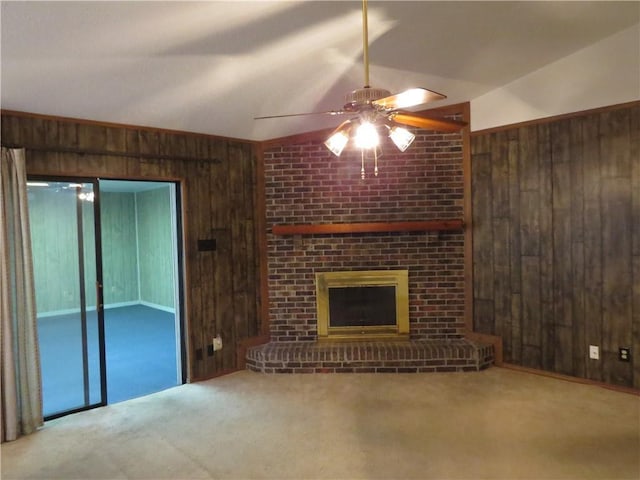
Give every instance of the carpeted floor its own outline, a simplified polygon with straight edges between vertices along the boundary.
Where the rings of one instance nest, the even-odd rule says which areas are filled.
[[[140,398],[64,417],[47,423],[40,432],[1,446],[3,479],[315,479],[638,479],[640,475],[640,396],[496,367],[481,372],[417,374],[349,374],[267,375],[243,371],[201,383],[184,385]]]
[[[176,361],[176,351],[174,314],[141,305],[105,309],[105,335],[108,403],[113,403],[160,391],[178,384]],[[42,371],[44,414],[48,415],[83,406],[84,402],[81,337],[79,314],[43,318],[38,321],[38,329]],[[90,403],[100,403],[100,372],[99,368],[96,312],[88,312],[87,324]]]

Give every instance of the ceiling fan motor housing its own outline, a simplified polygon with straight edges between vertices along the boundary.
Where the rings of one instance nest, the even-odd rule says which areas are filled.
[[[355,90],[347,94],[345,98],[347,102],[344,107],[345,110],[350,111],[358,110],[359,107],[369,105],[374,101],[390,96],[391,94],[388,90],[377,88],[367,87]]]

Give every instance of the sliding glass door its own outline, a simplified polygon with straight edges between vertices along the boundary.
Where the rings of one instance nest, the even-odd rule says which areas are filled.
[[[28,190],[40,353],[41,359],[44,412],[45,418],[51,418],[71,412],[106,404],[105,357],[101,267],[100,256],[99,212],[96,200],[97,182],[90,180],[71,181],[30,178]]]
[[[29,205],[43,389],[44,416],[47,420],[76,411],[117,402],[160,391],[184,383],[182,358],[181,271],[178,185],[172,182],[89,179],[29,178]]]

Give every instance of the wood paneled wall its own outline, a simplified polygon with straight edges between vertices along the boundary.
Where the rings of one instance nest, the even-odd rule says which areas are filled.
[[[137,255],[140,283],[140,300],[155,305],[163,307],[174,308],[174,288],[175,282],[173,252],[172,205],[171,193],[169,187],[165,187],[136,193],[136,209],[137,231],[139,247]]]
[[[138,301],[140,288],[139,284],[138,257],[136,234],[137,234],[135,193],[114,192],[101,192],[100,199],[100,206],[103,268],[104,300],[105,305],[115,304],[127,302]],[[33,217],[30,218],[33,226]]]
[[[260,165],[257,145],[252,143],[209,136],[44,117],[4,111],[2,115],[2,145],[27,148],[28,174],[129,179],[174,180],[180,182],[182,200],[185,280],[184,289],[188,376],[191,380],[206,378],[237,367],[237,346],[266,331],[262,326],[260,288],[260,236],[263,232],[264,215],[258,190]],[[210,357],[206,349],[216,334],[222,334],[224,348]],[[216,251],[198,251],[198,239],[216,239]]]
[[[550,121],[472,135],[472,154],[474,329],[478,332],[502,336],[505,362],[616,384],[640,388],[640,102]],[[618,347],[632,347],[632,361],[627,363],[618,359]],[[589,359],[588,345],[600,346],[600,360]]]

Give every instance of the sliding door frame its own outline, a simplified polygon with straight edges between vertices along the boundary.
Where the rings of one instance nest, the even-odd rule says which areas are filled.
[[[180,347],[175,359],[178,365],[176,373],[178,384],[183,384],[187,382],[188,363],[188,354],[186,346],[185,300],[184,291],[185,280],[183,214],[182,207],[182,184],[180,180],[147,178],[132,178],[56,175],[28,174],[28,180],[33,181],[93,184],[94,201],[93,206],[94,229],[95,235],[96,300],[100,378],[100,402],[59,412],[46,416],[44,420],[50,420],[74,413],[108,405],[107,368],[104,310],[103,262],[100,205],[100,180],[117,181],[144,181],[165,183],[173,186],[172,207],[176,217],[171,219],[175,229],[173,242],[175,249],[175,259],[174,263],[176,296],[176,325],[179,330],[179,336],[176,340]],[[86,344],[86,338],[82,339]]]
[[[175,260],[174,271],[176,284],[175,303],[177,325],[179,326],[179,338],[177,335],[177,340],[179,348],[178,370],[180,384],[186,383],[187,379],[187,360],[185,326],[184,297],[184,244],[182,214],[182,184],[178,181],[162,181],[173,184],[172,207],[172,223],[175,228],[174,234],[173,245],[175,252]]]

